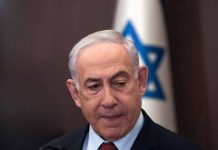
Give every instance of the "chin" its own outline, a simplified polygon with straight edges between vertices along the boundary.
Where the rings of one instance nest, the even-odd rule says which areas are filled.
[[[115,141],[121,138],[120,136],[108,135],[110,136],[101,137],[104,139],[111,142]]]
[[[120,132],[120,129],[112,129],[114,130],[108,129],[106,129],[104,130],[108,132],[106,133],[101,134],[104,136],[102,136],[105,140],[110,141],[114,141],[123,137],[124,135],[125,137],[125,134]]]

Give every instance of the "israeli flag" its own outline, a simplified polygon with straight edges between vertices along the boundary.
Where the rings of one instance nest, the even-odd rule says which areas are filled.
[[[173,94],[171,78],[171,70],[170,66],[168,45],[165,27],[163,11],[162,6],[159,0],[118,0],[115,15],[114,29],[120,32],[127,38],[131,39],[135,43],[136,47],[139,52],[140,64],[146,64],[149,70],[148,81],[147,86],[147,90],[145,94],[142,99],[142,107],[154,121],[171,130],[176,132],[176,127],[175,114]]]

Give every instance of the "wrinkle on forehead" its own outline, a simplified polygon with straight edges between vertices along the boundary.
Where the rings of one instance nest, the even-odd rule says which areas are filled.
[[[128,72],[130,74],[131,67],[130,66],[116,63],[110,63],[112,64],[103,65],[105,64],[100,65],[92,66],[88,68],[84,69],[86,70],[81,69],[78,74],[87,75],[90,77],[94,78],[98,78],[100,76],[103,78],[111,78],[115,74],[121,71],[126,72]]]

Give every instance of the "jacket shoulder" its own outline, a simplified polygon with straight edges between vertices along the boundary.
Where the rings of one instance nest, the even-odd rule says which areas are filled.
[[[152,121],[152,119],[148,116],[144,110],[142,110],[144,118],[144,123],[142,128],[133,145],[132,150],[142,150],[146,149],[163,150],[201,150],[201,147],[198,145],[179,135],[163,127]]]
[[[78,129],[72,131],[57,138],[53,140],[42,146],[39,150],[51,150],[55,149],[62,150],[73,148],[76,150],[77,149],[81,149],[82,146],[86,136],[86,134],[88,131],[88,125],[86,125]]]
[[[199,150],[203,149],[199,146],[201,145],[196,144],[189,140],[179,135],[178,134],[171,131],[155,123],[154,124],[153,128],[155,132],[154,133],[158,144],[161,149],[165,149],[172,150],[176,149],[177,150]]]

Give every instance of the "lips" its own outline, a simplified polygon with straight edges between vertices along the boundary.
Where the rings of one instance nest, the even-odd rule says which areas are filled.
[[[113,115],[111,116],[102,116],[103,118],[112,119],[118,118],[122,116],[120,115]]]
[[[107,114],[103,114],[105,115],[101,115],[101,119],[102,118],[110,120],[118,119],[124,116],[121,114],[111,114],[113,115]]]

